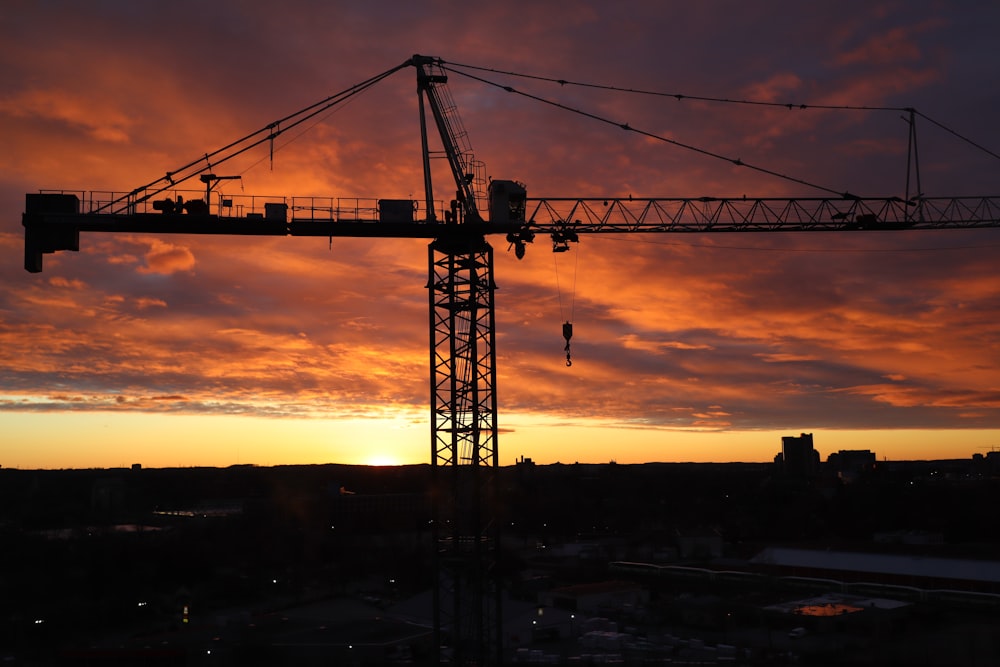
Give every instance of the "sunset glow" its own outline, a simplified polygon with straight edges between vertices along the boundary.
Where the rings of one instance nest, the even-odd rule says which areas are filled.
[[[475,152],[491,178],[523,181],[530,197],[821,196],[801,182],[865,196],[904,196],[907,185],[908,119],[878,108],[916,108],[941,125],[918,119],[921,188],[926,196],[998,195],[1000,133],[993,118],[998,70],[994,41],[1000,8],[979,6],[959,12],[932,1],[813,5],[643,2],[476,5],[424,13],[408,3],[285,3],[178,3],[168,10],[129,3],[14,3],[1,11],[0,123],[0,466],[28,468],[323,463],[394,465],[430,462],[426,240],[348,239],[83,233],[79,251],[46,255],[44,273],[23,270],[23,195],[43,189],[128,191],[287,114],[422,53],[484,68],[470,73],[563,106],[548,105],[457,75],[448,82]],[[842,449],[871,449],[881,459],[967,458],[1000,446],[1000,229],[884,232],[590,235],[555,256],[547,238],[537,238],[522,261],[496,236],[497,380],[502,466],[524,455],[538,462],[770,461],[784,436],[812,432],[822,457]],[[404,68],[348,104],[224,167],[224,194],[421,200],[424,187],[413,69]],[[651,138],[650,134],[757,165],[799,180],[777,178]],[[573,320],[573,367],[565,366],[561,324]],[[453,196],[444,167],[435,164],[437,197]],[[693,97],[780,103],[788,106],[723,104]],[[606,87],[662,92],[662,96],[626,94]],[[568,108],[615,120],[604,124]],[[544,78],[594,86],[547,84]]]

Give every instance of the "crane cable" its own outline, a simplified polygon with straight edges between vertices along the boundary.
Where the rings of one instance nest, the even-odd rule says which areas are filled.
[[[271,144],[270,150],[271,170],[273,172],[273,165],[274,153],[283,150],[294,142],[301,138],[315,127],[329,119],[335,114],[343,111],[355,101],[358,96],[369,89],[361,89],[350,97],[346,97],[337,105],[329,105],[320,111],[329,111],[321,116],[314,114],[305,120],[313,119],[312,123],[304,127],[297,133],[288,138],[282,143],[275,145],[275,139],[285,130],[278,130],[269,137]],[[244,175],[262,163],[269,156],[265,156],[252,163],[240,172],[240,176]],[[276,121],[274,124],[276,128],[280,121]]]
[[[638,94],[671,97],[680,101],[685,99],[721,103],[781,107],[801,110],[812,109],[871,111],[905,111],[923,118],[977,149],[999,160],[1000,155],[911,107],[845,105],[799,104],[708,97],[623,88],[597,84],[582,83],[455,63],[447,63],[452,66],[556,83],[563,86],[568,85]],[[747,162],[738,157],[734,158],[633,127],[628,123],[623,123],[551,100],[546,99],[442,64],[443,69],[523,97],[611,125],[653,139],[764,174],[850,199],[857,197],[851,193],[831,188]]]
[[[561,286],[559,279],[558,253],[553,253],[557,293],[559,301],[561,319],[565,319],[562,328],[562,333],[565,340],[566,366],[571,368],[572,364],[570,343],[573,333],[573,321],[575,314],[575,307],[576,287],[580,253],[578,244],[578,249],[575,255],[575,260],[573,272],[573,282],[570,297],[569,318],[566,317],[563,303]]]
[[[820,109],[831,110],[899,111],[917,111],[909,107],[816,104],[780,102],[712,97],[621,87],[604,84],[589,83],[522,73],[459,63],[448,63],[452,66],[533,80],[559,84],[561,86],[572,86],[617,92],[622,92],[642,95],[673,98],[678,101],[689,100],[718,103],[780,107],[792,110]]]
[[[204,162],[209,169],[234,158],[265,143],[270,143],[273,151],[273,142],[276,137],[300,125],[359,94],[384,79],[410,65],[410,60],[403,63],[288,115],[222,147],[204,155],[161,177],[107,202],[94,211],[95,213],[110,209],[115,213],[118,206],[131,206],[138,201],[145,201],[197,176],[203,170],[197,166]],[[132,201],[132,197],[140,195],[144,193],[137,201]]]
[[[651,132],[633,127],[628,123],[616,121],[603,116],[547,99],[462,71],[444,67],[446,70],[523,97],[617,127],[628,132],[634,132],[640,135],[694,152],[784,180],[846,198],[855,198],[851,193],[817,184],[760,166],[745,162],[739,157],[733,158],[656,134]]]
[[[1000,154],[949,127],[919,110],[911,106],[902,107],[871,105],[847,105],[796,103],[724,98],[630,88],[568,80],[458,63],[448,63],[452,66],[527,79],[559,84],[561,86],[571,86],[642,95],[673,98],[679,101],[691,100],[704,102],[786,108],[790,110],[806,110],[811,109],[845,111],[889,111],[913,113],[980,151],[996,159],[1000,159]]]

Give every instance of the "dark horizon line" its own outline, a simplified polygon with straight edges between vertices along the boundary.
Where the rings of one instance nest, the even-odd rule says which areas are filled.
[[[260,464],[244,463],[224,465],[205,465],[146,467],[140,463],[124,466],[65,468],[29,468],[0,466],[0,471],[39,472],[133,471],[144,470],[220,470],[245,468],[272,469],[282,468],[333,467],[375,469],[394,469],[430,467],[430,462],[384,465],[327,462],[317,463]],[[622,463],[612,460],[601,462],[566,462],[539,463],[527,458],[513,464],[496,466],[501,469],[515,468],[526,463],[539,467],[606,466],[626,466],[630,467],[647,466],[766,466],[777,465],[772,461],[653,461]],[[917,459],[877,459],[878,463],[906,464],[911,463],[965,463],[974,460],[977,453],[965,458]]]

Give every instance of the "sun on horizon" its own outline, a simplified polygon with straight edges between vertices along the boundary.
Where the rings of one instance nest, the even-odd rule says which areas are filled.
[[[382,467],[397,466],[401,465],[399,458],[390,454],[382,452],[373,453],[364,459],[364,465],[376,467]]]

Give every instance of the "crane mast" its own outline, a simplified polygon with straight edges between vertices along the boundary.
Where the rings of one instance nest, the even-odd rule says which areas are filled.
[[[855,231],[1000,227],[1000,197],[933,198],[864,198],[852,196],[813,198],[528,198],[525,185],[511,180],[490,181],[483,216],[483,165],[475,160],[446,84],[448,79],[439,59],[416,55],[390,72],[412,65],[416,70],[424,180],[424,220],[413,219],[418,206],[410,200],[381,200],[371,209],[330,200],[318,206],[315,198],[271,201],[233,216],[232,203],[208,201],[214,182],[232,177],[199,174],[207,189],[204,205],[182,209],[170,200],[155,201],[135,193],[166,191],[140,189],[110,200],[79,193],[41,192],[27,195],[22,222],[25,229],[25,269],[40,273],[44,254],[79,249],[80,232],[396,238],[428,238],[428,275],[432,531],[435,545],[434,640],[442,661],[460,665],[493,665],[503,663],[500,583],[497,574],[499,523],[497,519],[498,415],[496,380],[494,253],[486,237],[501,234],[520,258],[538,233],[550,236],[554,252],[565,251],[583,234],[814,231]],[[440,221],[432,181],[432,158],[446,158],[456,190]],[[443,146],[439,153],[429,150],[428,112]],[[273,123],[265,140],[275,137]]]
[[[420,106],[425,188],[429,212],[433,197],[424,103],[429,104],[458,191],[436,239],[429,245],[429,314],[433,541],[435,545],[434,633],[435,647],[447,646],[454,664],[490,665],[502,663],[501,600],[496,566],[499,537],[496,474],[498,470],[494,279],[493,251],[482,231],[482,218],[478,211],[471,149],[458,147],[464,133],[454,105],[445,106],[447,78],[431,59],[415,56]]]

